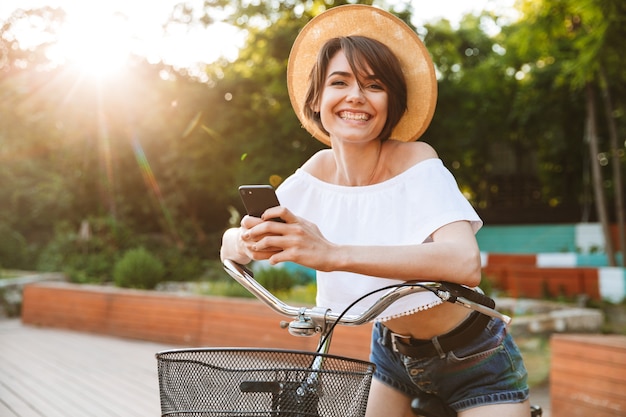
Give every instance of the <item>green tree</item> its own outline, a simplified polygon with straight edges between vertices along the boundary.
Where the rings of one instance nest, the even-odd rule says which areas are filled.
[[[605,201],[606,183],[615,191],[614,196],[620,233],[624,234],[623,219],[623,206],[621,192],[621,162],[618,157],[624,151],[616,148],[617,129],[615,115],[620,114],[624,103],[605,101],[607,125],[597,124],[595,89],[601,88],[606,98],[613,89],[623,90],[624,80],[623,72],[618,68],[623,67],[623,56],[618,47],[624,33],[623,23],[626,18],[626,9],[622,2],[596,0],[574,1],[560,1],[544,0],[535,2],[523,1],[520,7],[523,17],[510,33],[519,47],[518,51],[531,69],[539,68],[539,64],[554,66],[552,87],[568,89],[586,109],[586,115],[578,120],[585,120],[585,129],[578,130],[578,139],[585,138],[589,146],[589,159],[596,210],[604,229],[606,250],[611,264],[615,264],[608,224],[609,216]],[[613,183],[604,180],[602,167],[609,164],[607,155],[613,155]],[[607,130],[613,137],[613,146],[600,138]],[[573,143],[572,148],[580,147]]]
[[[319,0],[263,2],[214,0],[205,2],[200,12],[182,4],[174,8],[172,21],[191,26],[212,24],[218,15],[247,32],[247,40],[236,60],[212,63],[200,78],[188,71],[134,57],[130,71],[108,81],[88,79],[67,65],[53,66],[46,57],[46,48],[55,42],[66,15],[60,10],[49,8],[16,12],[0,26],[0,228],[16,245],[0,249],[0,264],[11,266],[60,265],[70,259],[86,259],[75,241],[81,222],[110,225],[111,230],[124,230],[124,238],[101,239],[107,257],[93,256],[92,267],[104,281],[119,253],[140,244],[158,254],[170,272],[192,264],[185,276],[195,274],[201,267],[200,259],[217,256],[220,235],[230,221],[238,222],[231,207],[242,210],[236,188],[243,183],[278,183],[323,146],[302,129],[290,106],[286,85],[286,67],[290,47],[302,25],[326,9],[345,3]],[[626,129],[623,119],[626,88],[622,42],[626,31],[624,3],[616,0],[520,1],[521,19],[503,25],[500,16],[485,14],[465,16],[457,29],[445,21],[432,22],[419,29],[438,69],[440,95],[435,116],[423,139],[434,145],[480,213],[504,213],[509,223],[513,212],[537,221],[564,207],[583,208],[582,220],[595,220],[586,207],[593,202],[589,168],[597,162],[604,179],[601,189],[616,203],[616,216],[623,210],[619,208],[624,151],[619,142]],[[597,94],[598,149],[592,159],[583,140],[588,86]],[[46,34],[45,44],[27,47],[19,42],[17,27]],[[396,14],[409,23],[412,15],[411,2],[395,4]],[[487,29],[499,23],[499,33]],[[77,262],[81,274],[88,270]]]

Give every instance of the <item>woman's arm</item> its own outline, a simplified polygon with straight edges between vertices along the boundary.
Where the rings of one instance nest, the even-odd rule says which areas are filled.
[[[454,282],[471,286],[476,286],[480,283],[481,275],[481,263],[480,252],[470,223],[465,221],[459,221],[443,226],[432,235],[434,241],[417,245],[399,246],[349,246],[340,248],[336,253],[338,259],[336,269],[364,274],[408,280],[425,280]]]
[[[228,259],[241,264],[248,264],[251,260],[240,248],[240,243],[241,227],[227,229],[222,238],[222,245],[220,251],[220,257],[222,261]]]
[[[273,264],[290,261],[321,271],[331,271],[340,270],[372,276],[409,280],[442,280],[474,286],[480,282],[481,270],[480,252],[470,223],[466,221],[453,222],[442,227],[432,234],[432,242],[420,244],[399,246],[376,246],[338,245],[328,241],[314,224],[297,217],[282,206],[267,210],[264,216],[282,217],[287,223],[263,222],[242,233],[242,239],[246,244],[252,259],[268,259]]]

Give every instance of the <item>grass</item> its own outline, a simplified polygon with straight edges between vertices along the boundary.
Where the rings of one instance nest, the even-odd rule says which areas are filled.
[[[550,345],[548,336],[530,336],[532,337],[515,338],[523,357],[528,373],[528,383],[531,388],[543,385],[547,383],[549,379],[550,361]]]
[[[237,282],[233,280],[218,280],[220,281],[206,282],[201,284],[196,288],[196,292],[201,295],[229,296],[251,298],[255,298],[252,294]],[[274,295],[282,301],[295,306],[309,306],[314,305],[315,301],[316,288],[314,283],[311,284],[295,286],[288,290],[273,291]]]
[[[0,279],[5,279],[14,278],[30,274],[30,272],[26,271],[0,269]]]

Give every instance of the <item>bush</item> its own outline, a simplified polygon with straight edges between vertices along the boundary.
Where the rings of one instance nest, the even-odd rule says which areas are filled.
[[[135,248],[127,251],[119,261],[115,265],[113,272],[114,281],[116,285],[120,287],[146,289],[154,289],[157,284],[162,280],[165,274],[165,270],[162,262],[144,248]]]
[[[0,261],[4,266],[5,268],[22,269],[28,269],[28,247],[25,238],[20,233],[4,223],[0,223]]]
[[[54,239],[49,242],[39,256],[36,268],[41,271],[59,271],[67,274],[72,282],[83,283],[95,283],[100,284],[110,282],[114,266],[119,259],[119,254],[126,249],[139,246],[134,239],[125,229],[124,225],[108,218],[89,219],[91,233],[88,239],[81,238],[78,225],[67,222],[63,222],[56,225]]]
[[[223,279],[218,281],[212,281],[207,288],[209,290],[202,291],[201,294],[211,295],[216,296],[231,297],[246,298],[254,298],[254,295],[241,285],[237,282],[232,279]]]
[[[205,274],[209,265],[208,261],[186,250],[177,248],[173,246],[160,247],[150,248],[152,252],[157,254],[162,261],[166,271],[165,280],[181,282],[188,281],[196,281]]]
[[[267,268],[262,268],[255,272],[255,279],[270,292],[288,291],[297,283],[297,279],[286,268],[278,267],[271,267]]]

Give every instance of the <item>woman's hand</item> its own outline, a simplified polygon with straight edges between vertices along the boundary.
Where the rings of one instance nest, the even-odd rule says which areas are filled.
[[[334,245],[325,239],[315,224],[296,216],[284,207],[274,207],[266,211],[260,219],[247,216],[242,220],[241,237],[246,255],[255,260],[268,259],[271,265],[289,261],[318,270],[328,270]],[[283,222],[272,221],[273,218],[281,218]]]
[[[224,234],[222,240],[222,245],[220,251],[220,257],[222,261],[228,259],[241,264],[246,264],[253,260],[267,259],[266,251],[257,249],[257,242],[264,236],[255,237],[251,237],[250,230],[263,223],[262,219],[246,215],[242,219],[239,227],[228,229]]]
[[[267,231],[268,227],[262,225],[267,224],[277,223],[272,220],[264,220],[261,218],[245,215],[241,222],[240,233],[240,248],[251,260],[263,260],[267,259],[273,254],[281,250],[280,248],[276,248],[270,247],[265,243],[264,238],[269,235],[279,233],[278,231]]]

